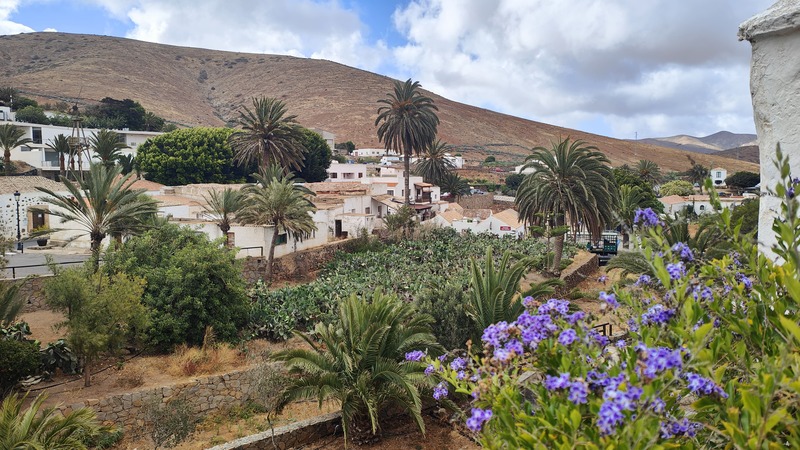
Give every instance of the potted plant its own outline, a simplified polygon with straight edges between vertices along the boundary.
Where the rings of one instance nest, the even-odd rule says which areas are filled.
[[[43,227],[38,227],[32,230],[30,236],[36,238],[37,246],[43,247],[47,245],[49,238],[50,229],[45,226],[41,226]]]

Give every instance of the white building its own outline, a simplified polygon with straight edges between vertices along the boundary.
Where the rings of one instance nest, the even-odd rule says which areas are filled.
[[[327,170],[328,178],[324,181],[331,182],[337,182],[358,181],[367,176],[367,164],[341,163],[335,161],[331,161],[331,165]]]
[[[664,206],[664,213],[671,215],[684,211],[689,207],[698,215],[704,214],[710,212],[714,212],[708,195],[694,195],[686,196],[672,195],[666,197],[658,198]],[[731,208],[739,205],[747,198],[745,197],[735,196],[737,197],[721,197],[719,200],[723,208]]]
[[[710,170],[710,176],[714,185],[718,187],[722,187],[725,186],[725,180],[727,177],[727,171],[723,168],[717,167]]]
[[[357,149],[352,152],[353,157],[370,157],[393,156],[399,156],[399,154],[392,150],[387,151],[386,149],[382,148],[364,148],[360,149]]]
[[[24,240],[33,229],[42,227],[51,228],[57,228],[61,226],[56,219],[52,221],[49,214],[31,211],[32,207],[49,210],[51,206],[42,199],[47,195],[36,189],[38,187],[47,188],[59,194],[69,195],[63,184],[46,178],[35,176],[8,176],[10,177],[0,177],[0,227],[2,231],[2,236],[11,239],[16,239],[17,233],[17,217],[19,217],[19,226],[21,236]],[[17,199],[13,193],[19,192],[19,216],[17,214]]]
[[[516,210],[510,208],[495,214],[493,214],[487,218],[488,226],[488,231],[498,236],[521,236],[525,234],[525,226],[520,220]]]
[[[515,166],[514,173],[519,174],[528,174],[532,173],[536,170],[530,167],[525,169],[525,165],[517,165],[519,166]]]
[[[310,130],[318,134],[325,140],[329,147],[332,152],[335,147],[335,134],[318,128],[311,128]]]
[[[463,157],[459,155],[453,156],[448,153],[445,154],[445,159],[450,162],[455,169],[462,169],[464,165],[464,161]]]

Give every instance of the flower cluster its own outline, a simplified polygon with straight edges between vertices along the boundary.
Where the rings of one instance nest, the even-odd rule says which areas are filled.
[[[569,328],[564,330],[559,334],[558,341],[561,345],[569,346],[578,339],[577,334],[574,329]]]
[[[606,275],[601,275],[601,276],[597,278],[597,282],[599,282],[605,285],[608,280],[608,276]]]
[[[651,280],[650,276],[645,274],[641,274],[635,283],[636,286],[644,286],[650,284]]]
[[[690,262],[694,260],[694,256],[692,251],[690,247],[684,243],[679,242],[671,247],[672,252],[679,256],[683,261]]]
[[[666,266],[666,269],[669,275],[672,280],[678,280],[686,275],[686,269],[682,261],[677,263],[671,263]]]
[[[680,349],[674,350],[664,347],[658,347],[648,348],[643,343],[639,343],[636,348],[640,356],[640,361],[642,364],[639,368],[640,375],[648,379],[653,379],[660,374],[668,370],[681,370],[683,367],[683,361]]]
[[[625,411],[636,411],[638,402],[643,392],[641,388],[634,386],[628,386],[627,390],[620,390],[618,385],[610,384],[605,389],[603,395],[604,400],[598,412],[598,418],[597,425],[602,435],[608,435],[614,433],[619,425],[624,421],[625,415]]]
[[[545,388],[550,391],[560,391],[569,389],[568,400],[577,405],[588,403],[588,396],[590,392],[587,382],[580,379],[570,380],[570,373],[562,373],[558,376],[547,376],[544,383]]]
[[[466,426],[471,430],[478,433],[481,429],[484,423],[491,419],[493,414],[491,409],[487,409],[473,408],[472,410],[471,417],[466,420]]]
[[[634,217],[634,224],[638,224],[644,227],[655,227],[662,224],[662,223],[657,214],[657,213],[650,208],[643,209],[636,209]]]
[[[688,382],[688,389],[692,392],[697,394],[712,395],[716,395],[722,398],[727,398],[728,394],[719,386],[713,381],[693,372],[687,372],[684,376]]]
[[[671,318],[675,316],[676,313],[675,309],[667,308],[660,303],[649,308],[641,317],[641,321],[642,325],[661,325],[667,323]]]
[[[613,308],[615,308],[619,307],[619,303],[615,295],[616,294],[611,293],[611,294],[604,292],[600,292],[599,297],[599,299],[607,304]]]
[[[736,276],[737,281],[738,281],[743,284],[746,290],[751,290],[753,286],[752,281],[745,275],[741,273],[737,273]]]
[[[405,354],[405,360],[408,361],[421,361],[424,357],[425,359],[426,355],[425,352],[418,350],[414,350],[416,351],[412,351]]]
[[[448,391],[446,382],[442,381],[435,386],[433,392],[433,398],[436,400],[440,400],[448,396]]]
[[[682,436],[694,437],[699,429],[703,427],[701,424],[696,422],[692,422],[685,418],[678,420],[669,420],[671,421],[661,423],[661,437],[665,439]]]

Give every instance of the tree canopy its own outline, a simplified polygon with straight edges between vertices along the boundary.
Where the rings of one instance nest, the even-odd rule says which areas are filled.
[[[675,180],[666,183],[661,186],[659,190],[660,195],[663,197],[674,195],[686,196],[694,194],[694,188],[691,182],[680,180]]]
[[[18,122],[22,122],[38,124],[50,124],[51,122],[49,118],[45,115],[44,110],[40,107],[30,105],[32,106],[27,106],[16,111],[15,117]]]
[[[305,158],[302,170],[298,173],[298,177],[307,182],[319,182],[324,181],[327,177],[327,170],[330,166],[332,158],[332,152],[326,141],[316,132],[306,129],[302,129],[302,135],[301,144],[304,149],[303,153]]]
[[[632,169],[624,166],[613,169],[614,174],[614,178],[618,187],[629,186],[638,188],[639,194],[641,197],[639,206],[643,209],[648,207],[658,212],[663,212],[663,205],[658,199],[651,184]]]
[[[760,174],[747,171],[740,171],[729,176],[725,179],[725,183],[728,187],[740,189],[744,189],[751,188],[760,183]]]
[[[149,131],[160,131],[164,125],[165,121],[151,112],[146,111],[144,107],[138,102],[131,99],[118,100],[108,97],[101,100],[99,105],[94,105],[86,108],[85,115],[84,125],[89,128],[99,128],[120,129],[127,128],[132,130]]]

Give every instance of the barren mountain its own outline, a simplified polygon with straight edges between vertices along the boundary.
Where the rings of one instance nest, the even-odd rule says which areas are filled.
[[[111,37],[57,33],[31,33],[0,37],[0,84],[15,87],[26,95],[47,102],[64,101],[88,104],[106,97],[135,99],[150,110],[172,122],[185,126],[222,126],[232,123],[240,106],[249,104],[251,97],[263,95],[283,99],[302,125],[332,131],[338,141],[352,140],[358,147],[379,147],[375,132],[376,102],[391,90],[393,79],[329,61],[263,54],[249,54],[172,46]],[[683,151],[606,137],[523,119],[452,101],[430,92],[439,109],[441,139],[457,146],[467,160],[476,161],[490,154],[501,160],[521,161],[531,148],[567,136],[584,140],[606,153],[614,165],[634,164],[640,159],[651,159],[667,170],[685,170],[689,166]],[[753,164],[709,155],[695,155],[698,162],[708,166],[726,166],[730,171],[758,169]]]
[[[759,149],[758,145],[748,145],[724,150],[717,153],[717,155],[742,161],[750,162],[758,164],[760,157]]]
[[[655,138],[648,138],[640,140],[640,142],[671,148],[678,149],[705,154],[717,154],[722,151],[741,147],[757,145],[757,136],[753,134],[739,134],[726,131],[721,131],[705,137],[697,137],[686,135],[681,135],[669,137]]]

